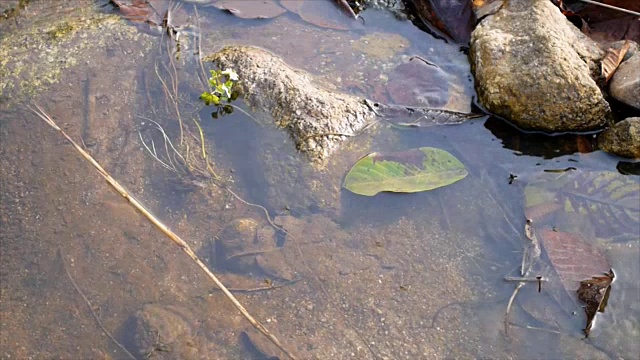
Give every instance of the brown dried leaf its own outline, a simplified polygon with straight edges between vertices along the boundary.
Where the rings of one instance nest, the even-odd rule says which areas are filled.
[[[606,56],[603,59],[601,64],[602,70],[602,75],[606,80],[608,82],[615,72],[628,50],[630,46],[630,42],[627,40],[621,48],[619,49],[610,48],[607,52]]]
[[[134,22],[145,22],[151,16],[155,14],[155,10],[150,6],[146,2],[134,1],[129,5],[121,0],[114,0],[113,2],[119,10],[123,17],[128,20]]]
[[[586,326],[583,330],[584,334],[588,337],[592,327],[594,318],[598,312],[604,312],[609,296],[611,289],[611,284],[614,278],[614,274],[611,269],[602,276],[595,276],[590,279],[581,281],[580,286],[577,292],[579,300],[585,304],[584,309],[587,316],[587,322]]]
[[[579,288],[579,284],[582,280],[591,278],[595,274],[601,274],[607,271],[611,268],[602,252],[582,239],[581,237],[576,234],[567,232],[555,231],[545,228],[538,232],[541,241],[550,261],[559,277],[565,290],[570,293],[575,291]]]

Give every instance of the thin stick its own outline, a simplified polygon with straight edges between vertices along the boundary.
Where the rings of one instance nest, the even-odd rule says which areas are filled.
[[[526,282],[545,282],[549,281],[547,278],[543,277],[516,277],[508,276],[504,278],[505,281],[509,281]]]
[[[59,252],[63,266],[67,276],[77,292],[78,292],[85,302],[91,313],[93,317],[105,335],[123,351],[130,359],[136,360],[136,357],[129,352],[121,343],[117,341],[105,327],[91,305],[91,303],[83,292],[76,283],[71,275],[65,260],[62,248],[58,248]]]
[[[640,16],[640,13],[622,8],[610,5],[589,0],[579,0],[586,3],[611,9],[630,14],[637,16]]]
[[[83,149],[68,135],[35,103],[37,111],[30,107],[28,108],[44,121],[64,136],[86,160],[90,162],[103,178],[124,198],[176,244],[185,253],[199,266],[250,323],[291,359],[297,359],[294,355],[286,349],[274,335],[269,332],[267,328],[255,319],[223,284],[208,268],[197,256],[188,244],[180,237],[148,211],[140,202],[127,192],[125,188],[113,178],[108,173],[96,160]]]
[[[280,284],[272,284],[267,286],[254,288],[227,288],[233,293],[250,293],[267,291],[272,290],[290,285],[298,282],[303,279],[302,278],[298,278],[296,279],[290,280]]]
[[[508,335],[508,329],[509,321],[508,319],[512,304],[515,299],[515,298],[519,291],[525,284],[526,283],[522,281],[518,283],[518,284],[514,290],[509,300],[506,311],[504,321],[504,325],[505,335]]]
[[[171,171],[176,172],[177,172],[177,170],[174,166],[173,168],[164,162],[160,159],[155,151],[155,146],[153,140],[151,140],[153,150],[151,150],[144,140],[140,131],[138,132],[141,142],[147,151],[151,154],[153,158],[157,161],[165,168]]]
[[[201,41],[202,37],[200,24],[199,15],[197,10],[197,6],[194,4],[193,6],[196,19],[196,25],[198,30],[197,43],[197,56],[201,73],[201,80],[203,84],[204,91],[212,92],[212,87],[208,80],[203,64],[202,60],[201,45]]]

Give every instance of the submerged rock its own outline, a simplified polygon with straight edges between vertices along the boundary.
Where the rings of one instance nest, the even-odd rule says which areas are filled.
[[[483,19],[472,34],[470,55],[472,67],[476,80],[476,88],[482,104],[491,112],[507,119],[523,129],[551,132],[584,131],[601,128],[607,123],[611,113],[610,107],[593,78],[599,71],[599,61],[604,55],[598,45],[583,34],[564,17],[556,6],[547,0],[513,0],[506,3],[498,12]]]
[[[292,280],[295,276],[287,264],[284,255],[277,246],[276,231],[271,225],[262,225],[250,218],[241,218],[233,221],[226,226],[218,237],[216,249],[221,254],[214,254],[214,258],[222,263],[225,268],[236,273],[251,275],[264,275],[274,279]]]
[[[322,162],[337,149],[339,143],[351,136],[357,135],[370,121],[374,120],[374,113],[361,98],[323,89],[312,82],[312,76],[302,71],[291,68],[277,56],[263,49],[243,46],[230,46],[205,58],[205,60],[214,62],[220,68],[233,68],[239,75],[239,88],[246,102],[255,110],[270,113],[277,126],[288,129],[298,149],[308,154],[311,160]]]
[[[640,117],[631,117],[633,118],[628,118],[618,123],[601,133],[598,139],[598,143],[601,149],[613,154],[629,158],[640,158]]]
[[[612,78],[610,84],[609,91],[612,97],[619,101],[640,110],[640,52],[636,52],[636,54],[629,59],[623,62],[618,68]]]
[[[147,304],[135,315],[136,323],[136,328],[135,343],[141,353],[145,358],[162,359],[199,359],[200,349],[198,349],[191,326],[192,321],[190,315],[187,310],[172,306],[163,306],[155,304]]]

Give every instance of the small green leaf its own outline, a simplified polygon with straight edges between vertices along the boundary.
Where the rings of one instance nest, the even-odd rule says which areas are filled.
[[[212,104],[217,105],[218,105],[220,101],[219,97],[211,93],[205,92],[201,94],[200,99],[202,99],[205,103],[207,106]]]
[[[371,196],[383,191],[407,193],[426,191],[452,184],[464,178],[468,173],[462,163],[450,153],[440,149],[428,147],[424,147],[407,151],[384,154],[373,153],[361,158],[352,168],[346,176],[343,186],[350,191],[360,195]]]

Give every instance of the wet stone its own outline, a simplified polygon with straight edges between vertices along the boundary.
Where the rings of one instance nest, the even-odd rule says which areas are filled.
[[[374,119],[375,113],[366,104],[362,98],[322,88],[315,83],[312,75],[300,70],[292,68],[277,56],[263,49],[245,46],[230,46],[208,56],[204,60],[213,62],[221,69],[234,68],[239,75],[239,90],[248,104],[253,110],[271,115],[276,125],[289,131],[298,149],[307,154],[313,163],[324,163],[343,141],[355,135]]]
[[[508,120],[520,128],[548,132],[585,131],[603,128],[611,116],[611,110],[594,78],[600,71],[598,64],[604,53],[596,43],[583,34],[565,18],[555,5],[545,0],[513,0],[506,3],[498,12],[483,19],[473,31],[470,47],[470,59],[476,82],[476,89],[481,103],[491,112]]]
[[[613,97],[619,101],[640,110],[640,52],[636,52],[636,54],[629,59],[623,62],[618,68],[613,76],[609,85],[609,91]]]
[[[620,156],[630,158],[640,158],[640,117],[634,117],[632,118],[628,118],[614,125],[600,134],[598,138],[598,143],[600,148],[610,153]]]

